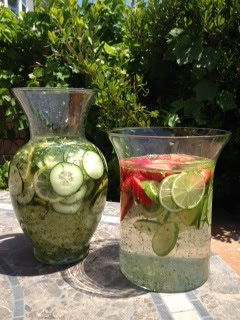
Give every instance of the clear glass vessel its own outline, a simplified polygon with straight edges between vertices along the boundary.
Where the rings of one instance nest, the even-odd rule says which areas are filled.
[[[118,156],[120,165],[121,185],[120,263],[121,272],[133,283],[143,288],[159,292],[167,292],[171,293],[188,291],[199,287],[208,279],[209,269],[213,182],[214,170],[219,153],[230,138],[230,133],[224,130],[192,128],[123,128],[110,131],[109,136]]]
[[[106,201],[107,185],[107,167],[106,162],[100,150],[85,138],[85,122],[94,94],[93,90],[69,88],[16,88],[12,91],[20,103],[29,120],[31,140],[17,152],[11,162],[9,174],[9,188],[13,207],[22,229],[34,247],[34,255],[39,261],[50,264],[64,264],[76,261],[85,257],[88,252],[90,240],[98,224]]]

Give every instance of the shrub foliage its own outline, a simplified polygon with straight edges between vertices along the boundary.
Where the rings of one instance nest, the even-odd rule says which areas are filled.
[[[107,137],[104,131],[114,127],[131,126],[196,126],[229,129],[232,133],[232,138],[223,153],[218,164],[215,185],[215,193],[218,200],[238,194],[240,179],[239,166],[240,116],[239,105],[240,79],[240,6],[238,0],[139,0],[130,7],[126,5],[124,0],[95,0],[93,4],[86,0],[79,7],[76,0],[43,1],[35,0],[35,12],[24,13],[18,18],[6,8],[0,7],[0,103],[1,107],[0,136],[6,129],[6,121],[10,116],[19,130],[26,128],[27,121],[9,90],[14,86],[89,87],[96,89],[98,94],[88,118],[87,136],[102,149],[108,160],[110,171],[110,184],[117,183],[117,162]],[[108,198],[117,199],[111,192]]]

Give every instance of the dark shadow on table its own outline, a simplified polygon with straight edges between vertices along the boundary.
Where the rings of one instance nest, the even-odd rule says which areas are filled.
[[[142,295],[148,292],[135,286],[126,279],[121,272],[119,265],[119,246],[118,241],[110,240],[104,240],[102,241],[96,241],[91,244],[93,249],[90,253],[82,262],[68,269],[61,272],[64,280],[77,290],[83,292],[96,296],[111,298],[125,298]]]
[[[213,213],[212,230],[212,238],[213,238],[222,242],[232,243],[234,241],[239,241],[240,243],[240,220],[236,219],[229,214],[229,213],[225,211],[220,209],[216,209]]]
[[[65,265],[59,266],[47,265],[40,262],[34,257],[33,250],[32,246],[23,233],[16,233],[12,234],[8,234],[0,235],[0,274],[3,274],[13,276],[34,276],[54,273],[68,268],[73,265]]]

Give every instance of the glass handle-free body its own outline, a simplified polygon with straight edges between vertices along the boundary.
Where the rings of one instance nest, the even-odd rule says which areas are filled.
[[[29,120],[31,140],[18,151],[11,162],[9,177],[10,194],[14,210],[25,234],[33,245],[35,257],[42,262],[52,264],[64,264],[76,261],[87,256],[90,240],[99,222],[106,201],[107,185],[107,168],[105,160],[100,150],[85,138],[85,122],[94,94],[93,90],[68,88],[18,88],[13,90]]]
[[[123,273],[130,281],[139,286],[147,289],[162,292],[179,292],[191,290],[200,286],[207,280],[209,272],[213,179],[215,164],[220,152],[230,137],[230,133],[222,130],[189,128],[123,128],[109,132],[110,139],[118,155],[120,166],[121,184],[120,188],[121,192],[120,257],[120,267]]]

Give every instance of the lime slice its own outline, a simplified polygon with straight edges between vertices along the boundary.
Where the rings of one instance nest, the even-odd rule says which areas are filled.
[[[169,254],[171,252],[175,245],[177,241],[178,237],[179,229],[177,224],[173,222],[168,222],[158,228],[155,233],[152,240],[152,248],[155,254],[159,256],[165,256]]]
[[[64,198],[56,194],[51,185],[50,180],[50,175],[51,169],[47,168],[44,167],[35,173],[33,182],[34,184],[34,188],[37,194],[41,199],[52,202],[57,202],[62,200]]]
[[[9,178],[8,183],[11,193],[15,196],[19,196],[17,195],[21,194],[23,188],[23,184],[22,179],[20,175],[19,171],[16,166],[12,165],[11,167],[10,165]]]
[[[153,202],[150,207],[146,207],[146,206],[139,205],[141,210],[142,215],[145,217],[150,219],[155,218],[161,214],[163,210],[164,211],[166,210],[159,204],[157,204]]]
[[[141,233],[147,234],[148,235],[153,236],[156,231],[160,225],[159,223],[155,221],[143,220],[138,220],[133,224],[136,229]]]
[[[19,159],[17,165],[16,165],[22,178],[22,179],[26,180],[28,177],[30,173],[31,162],[33,150],[34,150],[33,147],[30,147],[30,148],[19,152],[18,155]]]
[[[171,193],[173,183],[175,180],[179,175],[178,174],[174,174],[167,177],[161,182],[159,190],[159,199],[162,206],[167,210],[173,212],[177,212],[182,210],[174,201],[172,197],[172,191]]]
[[[202,199],[205,191],[205,183],[203,175],[201,173],[193,172],[183,172],[177,176],[174,180],[173,182],[171,191],[172,197],[177,206],[184,209],[191,209],[197,206]]]
[[[146,194],[153,202],[158,204],[159,202],[158,191],[159,193],[159,182],[151,180],[149,181],[144,181],[142,182],[142,186]]]

